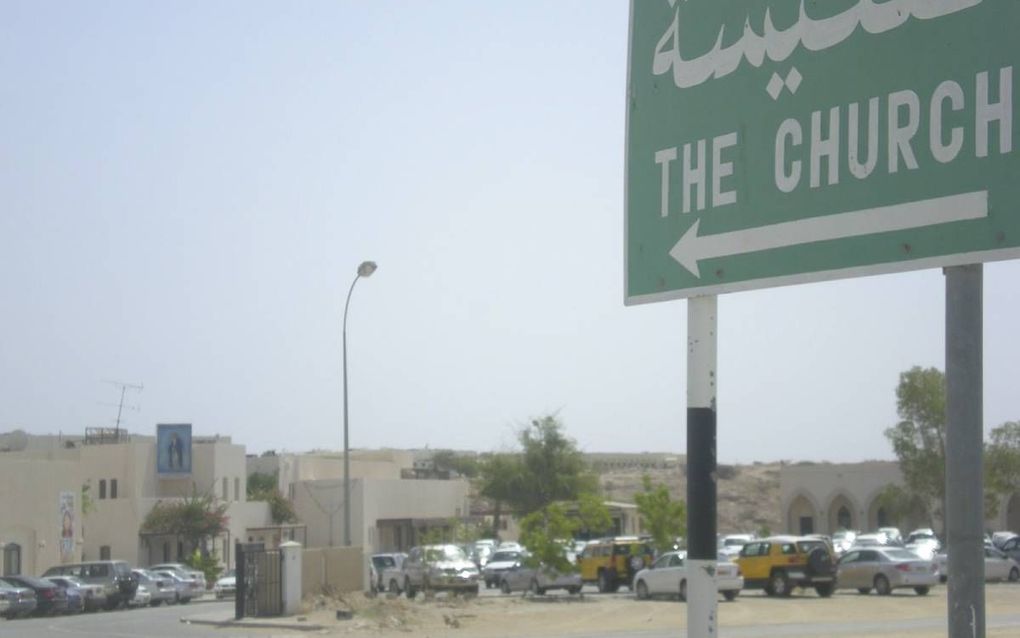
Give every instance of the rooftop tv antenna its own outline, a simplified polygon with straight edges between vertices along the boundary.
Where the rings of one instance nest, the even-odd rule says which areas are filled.
[[[104,404],[112,407],[115,405],[118,409],[116,420],[115,428],[119,430],[123,411],[125,407],[130,410],[137,411],[140,409],[138,405],[129,405],[125,406],[125,397],[127,389],[140,392],[145,388],[142,384],[134,384],[116,381],[104,380],[104,382],[116,386],[120,388],[120,400],[118,404]]]

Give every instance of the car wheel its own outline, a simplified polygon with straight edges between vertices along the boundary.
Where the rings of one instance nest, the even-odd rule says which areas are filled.
[[[867,587],[862,587],[857,589],[860,595],[867,595],[871,592],[871,588]]]
[[[537,579],[533,579],[530,585],[530,589],[533,595],[545,595],[545,589],[540,587],[538,583]]]
[[[930,591],[930,587],[926,586],[919,586],[914,588],[916,594],[922,596],[927,595]]]
[[[635,588],[636,596],[639,600],[647,600],[649,597],[648,589],[646,584],[643,580],[639,580],[637,583]]]
[[[883,574],[877,574],[874,580],[874,586],[876,593],[882,596],[889,595],[892,590],[888,580]]]
[[[725,599],[729,602],[733,602],[737,597],[739,593],[739,590],[724,590],[723,593]]]
[[[687,602],[687,584],[686,580],[682,580],[679,586],[678,597],[681,602]]]
[[[610,593],[612,584],[611,579],[607,570],[602,570],[604,571],[599,572],[597,585],[599,593]]]
[[[788,597],[792,593],[788,578],[785,572],[781,570],[776,570],[770,578],[769,583],[773,595],[783,597]]]
[[[491,589],[494,585],[493,581],[486,579],[485,582],[486,589]]]
[[[500,589],[503,594],[512,594],[512,589],[508,581],[507,582],[505,579],[500,582]]]
[[[1008,579],[1011,583],[1020,580],[1020,568],[1014,567],[1009,571]]]
[[[412,599],[415,597],[416,591],[409,579],[405,579],[404,590],[408,599]]]
[[[815,589],[817,594],[821,597],[826,598],[831,597],[834,591],[834,583],[820,583],[815,585]]]
[[[575,586],[568,588],[568,593],[574,595],[578,595],[581,591],[581,587],[579,586]]]

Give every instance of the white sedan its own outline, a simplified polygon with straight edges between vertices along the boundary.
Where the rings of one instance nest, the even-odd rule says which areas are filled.
[[[678,596],[681,601],[685,601],[687,597],[687,572],[685,551],[676,551],[663,554],[649,567],[640,571],[635,575],[633,588],[639,599],[647,599],[654,596]],[[719,555],[715,575],[717,589],[729,601],[733,601],[738,595],[743,586],[743,579],[738,566],[723,555]]]
[[[984,549],[985,557],[985,581],[1006,581],[1015,582],[1020,580],[1020,564],[998,549],[986,545]],[[946,582],[948,575],[948,558],[946,553],[940,553],[935,558],[941,582]]]

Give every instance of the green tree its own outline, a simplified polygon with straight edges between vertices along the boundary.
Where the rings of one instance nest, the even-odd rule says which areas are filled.
[[[509,500],[516,513],[524,515],[537,511],[554,502],[577,500],[581,494],[597,492],[597,479],[589,470],[574,441],[565,436],[562,425],[553,415],[531,421],[531,425],[519,432],[519,439],[522,449],[522,471],[519,477],[519,489],[515,490]]]
[[[278,471],[271,473],[254,472],[247,477],[246,492],[249,500],[260,500],[253,497],[256,495],[265,493],[278,488]]]
[[[482,461],[479,468],[480,494],[492,502],[494,515],[493,526],[493,535],[498,535],[502,514],[503,506],[512,502],[518,490],[522,488],[521,483],[522,465],[518,455],[506,454],[492,454]]]
[[[945,376],[939,369],[915,367],[902,373],[896,390],[898,411],[901,421],[884,432],[892,444],[904,477],[904,487],[892,486],[886,489],[880,497],[883,505],[894,517],[925,518],[933,528],[935,518],[944,519],[945,503]],[[1020,422],[1006,422],[991,431],[991,440],[984,445],[984,503],[986,518],[997,514],[1000,497],[1020,490]]]
[[[986,517],[997,516],[1000,497],[1013,494],[1020,491],[1020,421],[1009,421],[991,430],[990,441],[986,444],[984,461],[986,496],[985,501]]]
[[[609,510],[601,496],[593,492],[586,492],[578,498],[579,529],[586,533],[586,537],[590,538],[609,534],[614,526]]]
[[[885,432],[899,461],[900,468],[903,475],[906,493],[917,508],[923,510],[926,518],[933,527],[935,515],[941,516],[944,509],[945,487],[945,375],[937,368],[922,368],[916,366],[901,374],[896,391],[899,423]]]
[[[580,523],[577,519],[568,517],[563,506],[558,503],[552,503],[523,517],[520,522],[521,532],[520,539],[522,544],[528,548],[530,555],[524,560],[529,567],[543,567],[562,573],[567,573],[576,570],[576,566],[567,558],[567,551],[572,538]]]
[[[226,514],[228,505],[224,503],[217,504],[212,494],[194,494],[181,500],[165,501],[158,501],[142,522],[141,531],[150,534],[158,534],[173,535],[186,541],[190,551],[204,547],[207,539],[214,538],[226,531],[228,520]]]
[[[260,472],[255,472],[248,476],[246,489],[248,500],[268,502],[270,509],[270,514],[272,522],[278,525],[297,522],[298,518],[290,500],[283,496],[278,487],[278,471],[271,474]]]
[[[185,564],[196,570],[201,571],[204,575],[207,584],[215,582],[222,570],[219,558],[215,550],[204,555],[196,548],[193,553],[184,559]]]
[[[634,497],[638,511],[647,529],[652,537],[652,541],[657,551],[662,552],[672,550],[676,538],[686,536],[686,508],[684,502],[673,500],[666,486],[662,483],[653,486],[651,478],[646,473],[643,477],[643,492],[636,493]]]

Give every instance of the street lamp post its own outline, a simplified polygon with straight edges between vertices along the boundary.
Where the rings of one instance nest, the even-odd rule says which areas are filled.
[[[347,316],[352,293],[359,278],[371,276],[377,268],[376,262],[364,261],[358,267],[357,274],[352,283],[347,296],[344,310],[342,334],[343,390],[343,453],[344,497],[343,505],[344,515],[344,546],[351,546],[350,499],[349,451],[347,360]]]

